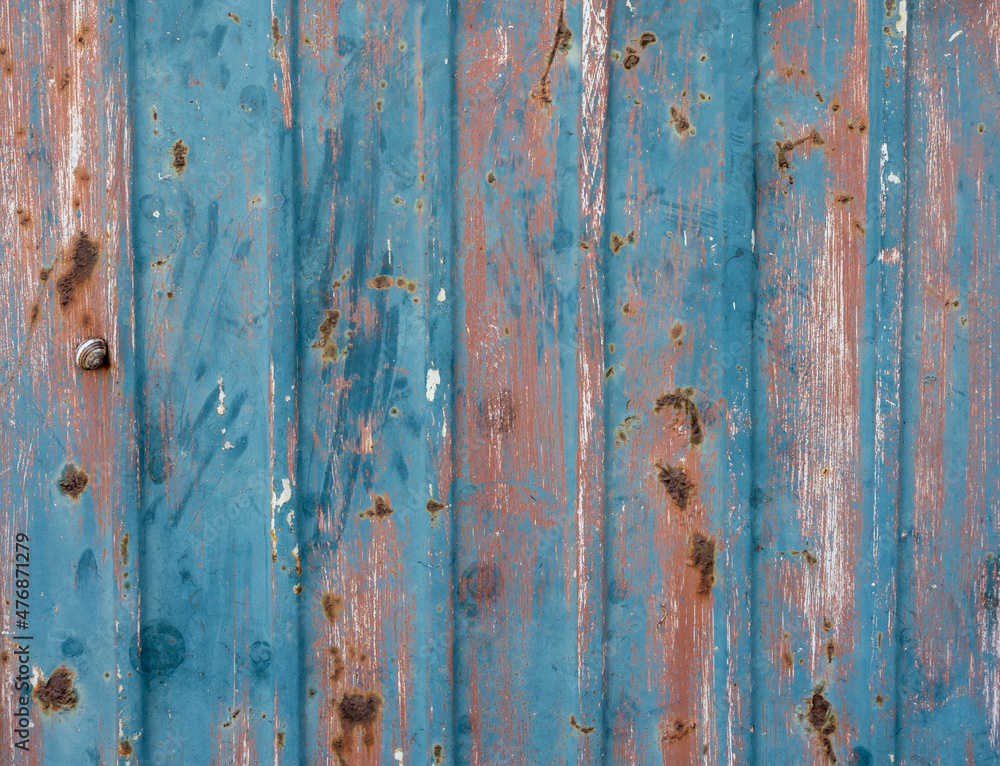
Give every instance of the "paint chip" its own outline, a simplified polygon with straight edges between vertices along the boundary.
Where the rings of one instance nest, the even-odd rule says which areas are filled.
[[[437,370],[432,368],[427,371],[426,384],[426,396],[427,400],[433,402],[435,397],[437,387],[441,382],[440,372]]]
[[[218,378],[219,394],[219,403],[216,411],[220,415],[225,415],[225,407],[224,402],[226,395],[223,389],[223,377]]]
[[[445,302],[446,298],[446,293],[444,289],[445,288],[441,288],[438,293],[437,296],[437,300],[440,302]]]

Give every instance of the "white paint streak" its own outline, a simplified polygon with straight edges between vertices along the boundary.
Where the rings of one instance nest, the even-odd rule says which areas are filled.
[[[440,371],[432,368],[427,371],[426,382],[426,396],[427,400],[433,402],[436,394],[436,389],[441,381]]]
[[[441,288],[438,293],[437,296],[437,300],[440,302],[445,302],[446,298],[446,293],[444,288]]]
[[[226,395],[223,389],[223,377],[218,378],[219,394],[219,403],[217,408],[217,412],[220,416],[225,414],[225,407],[224,402]]]
[[[899,18],[896,23],[896,30],[901,36],[905,36],[907,33],[907,9],[906,0],[900,0],[899,5]]]
[[[901,178],[896,174],[891,171],[888,176],[889,181],[895,184],[901,184]]]
[[[951,35],[949,38],[949,42],[951,42],[955,40],[955,39],[963,34],[963,30],[959,30]]]

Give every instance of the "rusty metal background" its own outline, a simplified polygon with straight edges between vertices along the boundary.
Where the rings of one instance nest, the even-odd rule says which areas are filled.
[[[759,0],[424,2],[405,0],[9,0],[0,7],[0,557],[0,764],[615,764],[988,764],[1000,760],[998,370],[1000,9],[992,0]],[[109,359],[96,371],[76,366],[77,345],[91,336],[108,340]]]

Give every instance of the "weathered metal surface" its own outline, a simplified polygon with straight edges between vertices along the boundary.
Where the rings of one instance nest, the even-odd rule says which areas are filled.
[[[992,764],[1000,753],[997,533],[996,159],[999,16],[992,4],[875,2],[471,3],[174,0],[125,6],[82,0],[72,4],[9,3],[0,10],[0,146],[1,551],[0,763],[579,764]],[[103,366],[78,365],[77,348],[90,337],[108,341]]]

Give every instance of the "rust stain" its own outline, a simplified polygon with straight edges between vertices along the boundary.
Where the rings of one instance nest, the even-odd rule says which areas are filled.
[[[435,744],[433,747],[433,754],[434,762],[437,766],[442,763],[444,755],[444,747],[440,744]]]
[[[624,446],[627,442],[629,433],[639,424],[640,418],[636,415],[631,415],[626,417],[622,423],[615,430],[615,446],[618,447]]]
[[[81,49],[86,46],[90,30],[88,24],[82,24],[79,28],[76,34],[76,46]]]
[[[377,275],[368,281],[368,287],[375,289],[382,290],[388,289],[392,287],[394,283],[394,281],[390,275]]]
[[[278,17],[273,17],[271,24],[271,33],[274,47],[276,48],[284,39],[283,35],[280,31],[280,23]]]
[[[127,566],[129,558],[129,532],[126,531],[121,538],[120,547],[120,554],[122,565]]]
[[[23,228],[27,228],[32,226],[34,222],[31,212],[25,208],[18,207],[15,211],[18,221],[19,226]]]
[[[182,174],[186,168],[187,162],[187,156],[190,148],[184,143],[183,139],[177,139],[172,146],[171,150],[172,158],[171,165],[178,174]]]
[[[345,753],[353,744],[355,730],[360,726],[363,731],[363,743],[369,746],[375,743],[374,725],[380,715],[383,702],[382,695],[375,691],[365,691],[354,690],[344,694],[337,704],[336,709],[341,725],[341,733],[331,741],[331,748],[336,755],[341,766],[346,766]]]
[[[439,512],[445,509],[446,505],[438,500],[431,498],[429,498],[425,506],[426,511],[431,514],[432,518],[436,518]]]
[[[134,752],[134,748],[130,741],[126,739],[122,739],[118,745],[118,756],[128,758],[132,756]]]
[[[74,500],[77,500],[89,484],[89,476],[85,471],[74,464],[67,464],[64,469],[58,483],[60,490]]]
[[[790,168],[790,155],[793,150],[806,143],[810,143],[814,146],[821,146],[826,143],[819,131],[813,128],[810,132],[798,139],[781,141],[776,141],[777,159],[777,164],[779,171],[787,175],[787,173]],[[838,105],[834,110],[840,109]]]
[[[828,663],[832,663],[836,655],[836,648],[835,643],[833,639],[829,639],[826,646],[825,651]]]
[[[58,712],[64,709],[69,711],[79,704],[79,696],[73,685],[75,673],[65,665],[60,665],[54,670],[49,678],[40,677],[32,695],[39,704],[43,712]]]
[[[670,117],[669,124],[673,126],[674,130],[679,136],[688,135],[696,135],[696,129],[692,124],[688,115],[683,112],[680,107],[671,104],[670,109]]]
[[[551,96],[549,85],[551,69],[557,53],[561,52],[566,53],[570,46],[572,39],[572,33],[565,21],[564,7],[560,6],[556,29],[552,45],[547,54],[545,67],[539,80],[537,93],[532,90],[532,97],[537,98],[547,103],[551,103]]]
[[[678,507],[683,510],[686,508],[690,495],[694,488],[693,484],[682,467],[658,463],[656,466],[658,470],[658,480],[665,488]]]
[[[680,716],[675,716],[662,727],[662,733],[661,737],[664,742],[668,744],[674,744],[683,740],[695,730],[697,725],[693,719],[684,718]]]
[[[81,231],[74,241],[70,248],[70,263],[66,271],[56,282],[56,288],[59,295],[59,302],[62,307],[67,307],[74,301],[77,288],[91,277],[97,264],[99,253],[98,245],[85,231]]]
[[[700,410],[694,399],[694,389],[690,387],[684,388],[678,387],[671,393],[667,393],[657,399],[654,411],[659,412],[669,408],[687,417],[689,422],[689,441],[691,445],[700,445],[703,440],[703,433],[700,418]]]
[[[701,594],[711,594],[715,579],[715,566],[716,544],[715,539],[700,532],[694,532],[690,540],[688,553],[690,566],[694,568],[699,574],[699,580],[697,588],[697,592]]]
[[[343,654],[338,646],[332,646],[328,649],[332,659],[333,667],[333,671],[330,675],[330,680],[335,684],[339,683],[344,676],[346,667]]]
[[[570,725],[577,730],[584,734],[590,734],[595,730],[595,726],[592,725],[588,726],[584,726],[579,723],[575,715],[571,714],[569,718]]]
[[[335,623],[343,609],[344,601],[342,597],[329,591],[324,593],[321,599],[321,606],[323,613],[327,620],[331,625]]]
[[[229,12],[228,15],[229,18],[236,23],[239,24],[241,23],[241,17],[237,14],[233,12]],[[283,739],[283,732],[281,735]]]
[[[832,736],[836,733],[838,726],[838,720],[830,702],[823,696],[823,687],[819,686],[807,702],[808,706],[805,716],[805,723],[812,732],[821,748],[824,755],[829,763],[837,763],[837,758],[832,743]]]
[[[363,518],[382,518],[393,514],[393,509],[389,501],[388,496],[383,496],[377,494],[373,496],[373,504],[358,515]]]
[[[276,747],[279,749],[283,749],[285,745],[285,732],[280,731],[276,733],[275,738]]]
[[[330,339],[337,326],[342,316],[340,310],[334,309],[327,309],[323,320],[318,328],[319,338],[311,347],[322,349],[321,357],[324,362],[335,361],[339,355],[339,350],[338,345],[335,340]]]
[[[47,267],[43,266],[39,268],[38,275],[39,280],[43,282],[48,281],[49,277],[50,277],[54,267]]]

